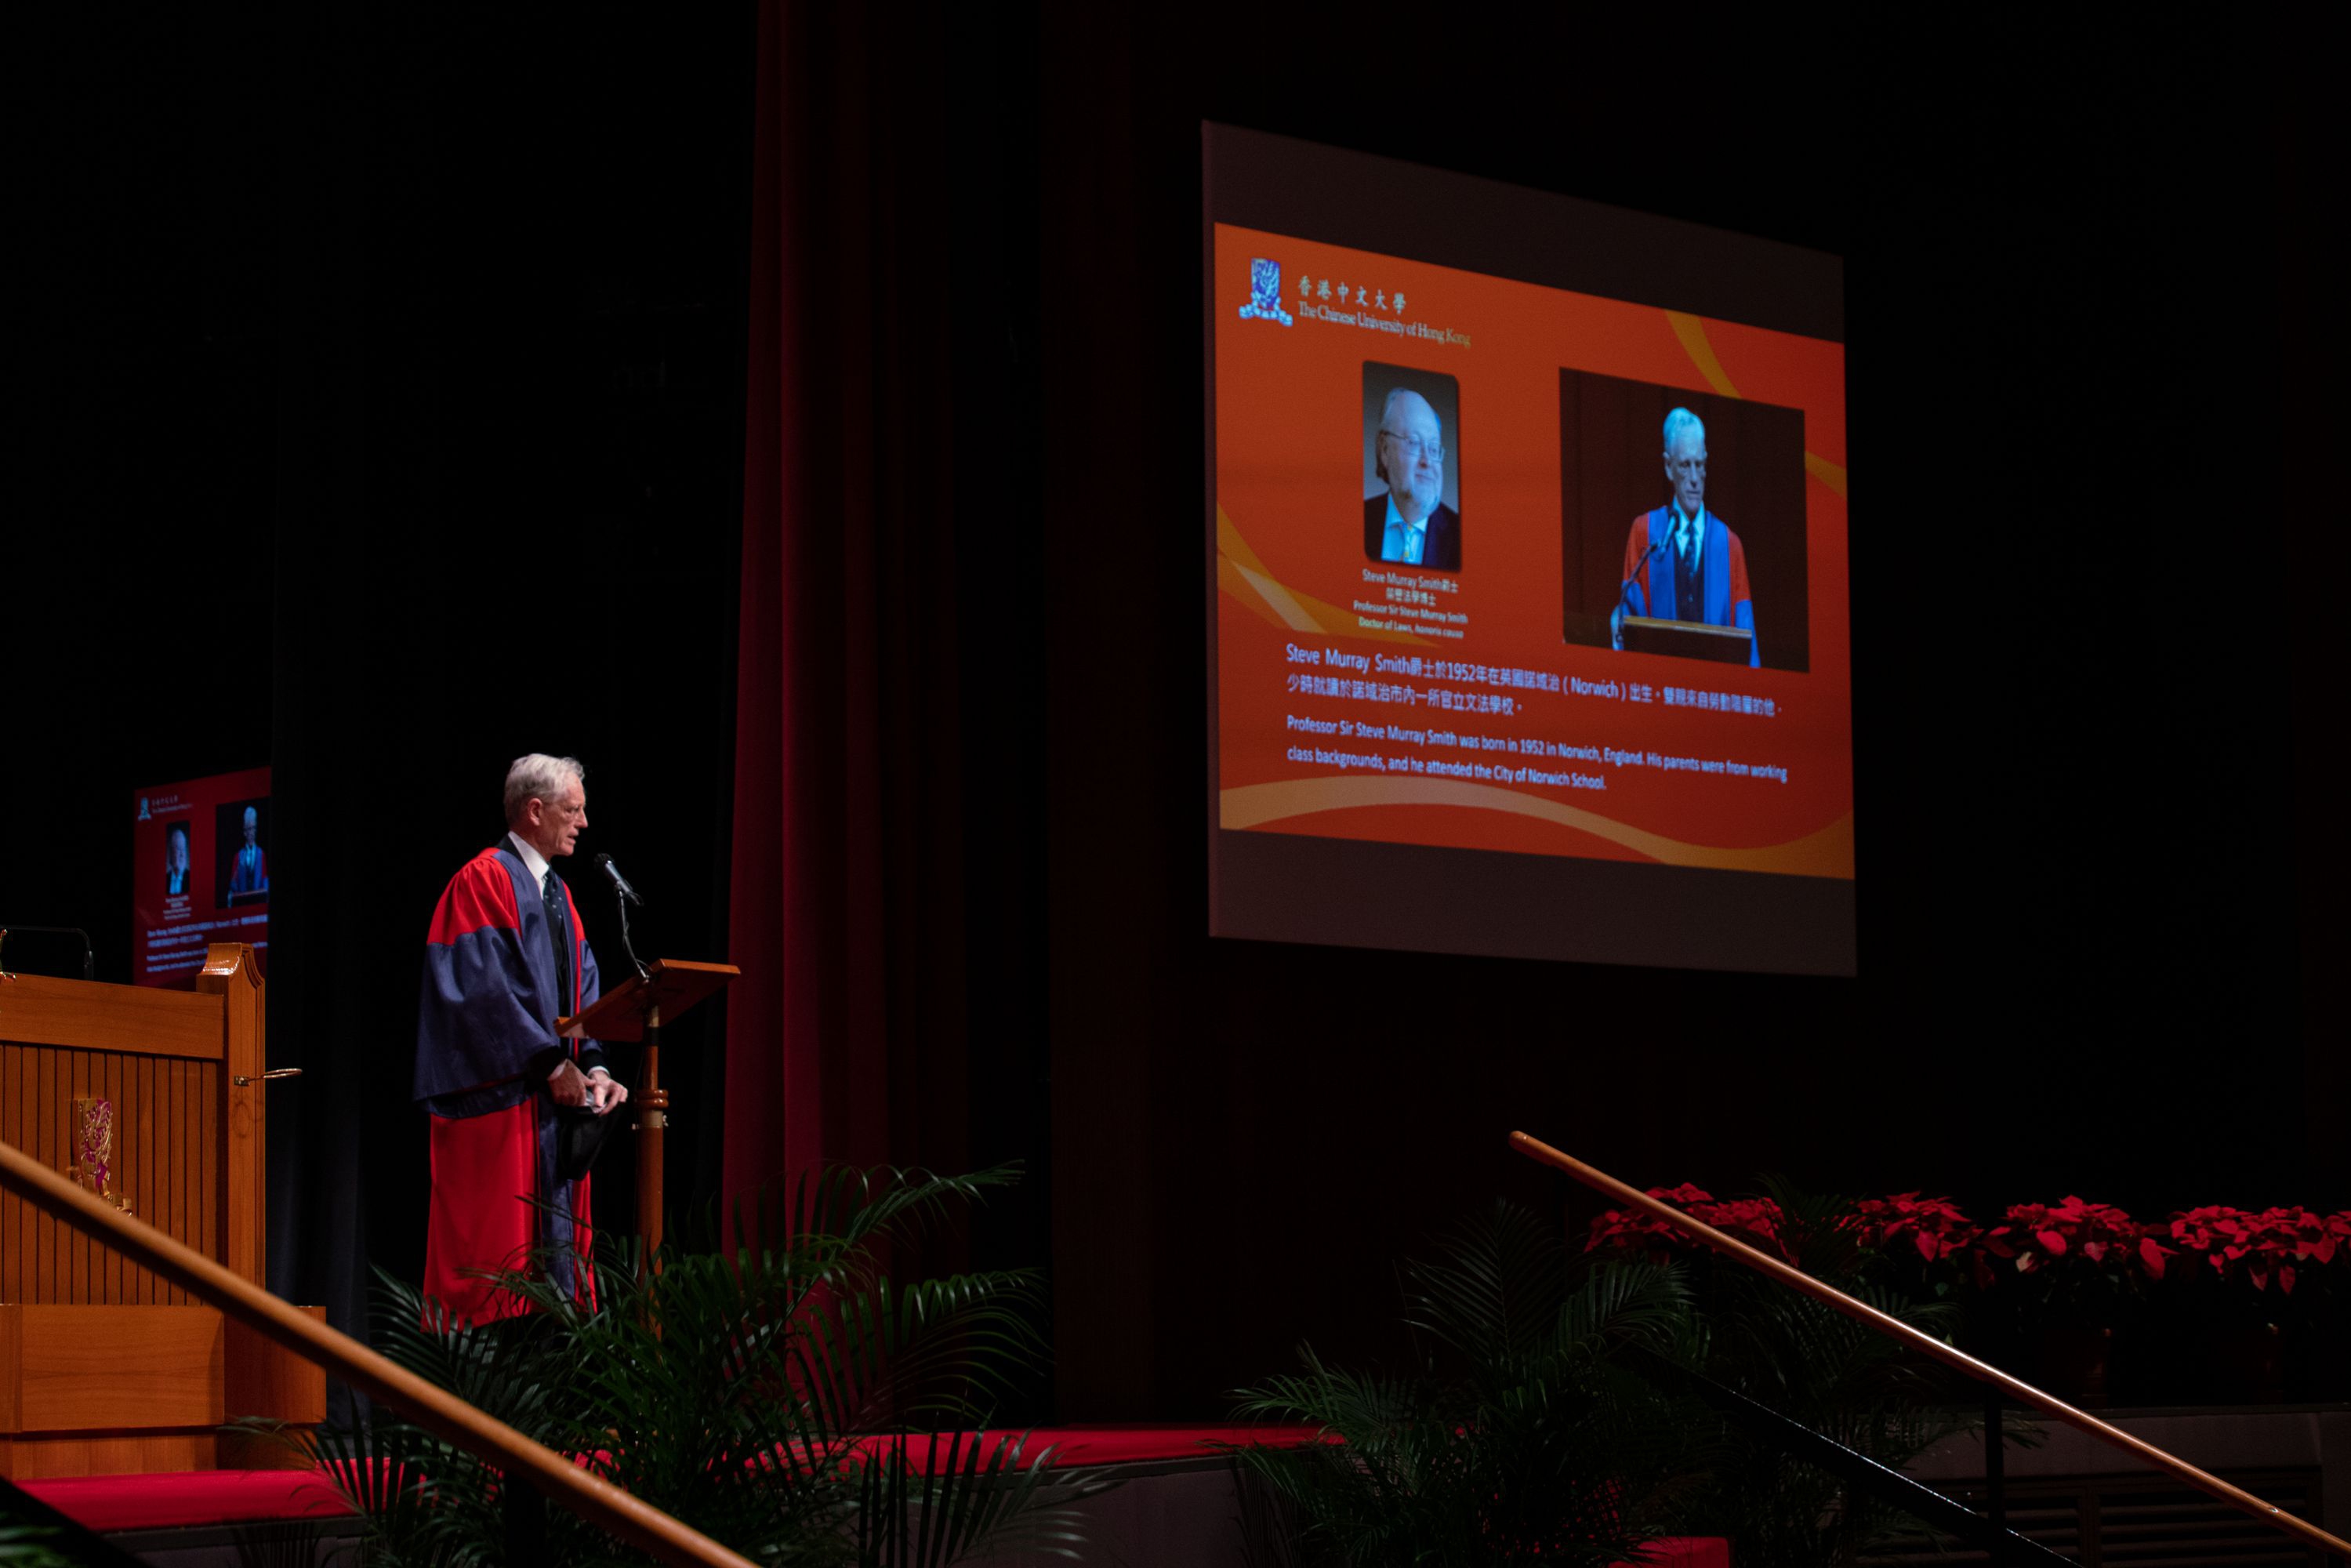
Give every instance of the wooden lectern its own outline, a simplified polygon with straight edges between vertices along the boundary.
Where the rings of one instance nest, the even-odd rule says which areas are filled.
[[[251,946],[213,944],[194,992],[0,974],[0,1138],[259,1286],[266,1270],[266,1080],[287,1075],[266,1071],[264,991]],[[311,1426],[325,1419],[324,1372],[18,1197],[0,1194],[0,1479],[283,1466],[285,1452],[263,1439],[221,1435],[224,1419],[252,1416]]]
[[[659,1085],[659,1030],[740,976],[736,966],[664,959],[653,962],[575,1018],[558,1019],[557,1032],[569,1039],[587,1038],[610,1042],[643,1041],[644,1047],[641,1080],[629,1103],[637,1113],[639,1223],[648,1263],[660,1248],[663,1235],[663,1165],[667,1092]]]
[[[1621,621],[1621,643],[1625,651],[1663,654],[1748,666],[1751,659],[1753,637],[1748,629],[1627,614]]]

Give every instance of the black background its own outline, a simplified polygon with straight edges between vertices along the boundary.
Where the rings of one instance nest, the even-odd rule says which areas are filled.
[[[1635,1180],[1732,1186],[1764,1167],[1844,1189],[1950,1191],[1973,1207],[2081,1193],[2149,1214],[2190,1202],[2348,1204],[2338,1031],[2326,1026],[2345,845],[2324,763],[2345,714],[2325,614],[2273,601],[2270,543],[2292,516],[2323,518],[2341,304],[2315,287],[2314,223],[2338,163],[2317,135],[2315,55],[2264,14],[1992,23],[1958,37],[1855,7],[1783,19],[1358,11],[1322,18],[1005,5],[899,24],[946,42],[893,159],[955,164],[958,195],[1018,217],[925,261],[927,278],[993,327],[945,365],[957,405],[1034,399],[994,516],[960,517],[1033,558],[1038,665],[989,683],[991,825],[1045,867],[989,906],[990,944],[1034,964],[987,976],[1027,1026],[974,1035],[971,1103],[1027,1131],[1033,1183],[989,1247],[1054,1269],[1057,1412],[1069,1418],[1198,1416],[1309,1337],[1343,1357],[1386,1345],[1395,1255],[1495,1191],[1570,1201],[1501,1146],[1518,1124]],[[584,758],[592,831],[661,912],[648,945],[689,957],[723,953],[754,21],[726,7],[335,5],[76,17],[10,47],[19,267],[5,590],[10,736],[0,774],[0,918],[89,926],[104,978],[127,979],[130,852],[120,804],[135,784],[274,764],[272,1056],[313,1074],[273,1099],[273,1283],[352,1322],[363,1258],[412,1275],[422,1260],[423,1127],[405,1102],[418,936],[448,872],[496,832],[499,770],[523,748]],[[1200,527],[1199,120],[1210,117],[1802,244],[1846,257],[1862,977],[1844,982],[1209,942],[1198,805],[1205,685],[1198,583],[1165,564]],[[673,1185],[711,1188],[718,1052],[680,1039]],[[866,59],[885,142],[899,56]]]
[[[592,851],[611,852],[654,908],[636,930],[646,952],[719,955],[734,659],[753,19],[737,8],[399,9],[334,5],[201,14],[160,11],[27,42],[36,139],[11,160],[37,187],[20,313],[34,329],[11,550],[9,685],[45,738],[7,752],[0,916],[88,927],[102,979],[129,980],[130,789],[272,763],[270,1054],[307,1076],[270,1089],[272,1287],[358,1325],[370,1260],[413,1278],[422,1272],[424,1124],[408,1102],[422,932],[455,867],[500,834],[504,766],[526,749],[575,753],[586,762]],[[672,1035],[680,1185],[716,1189],[716,1019],[685,1019]],[[619,963],[611,898],[581,861],[565,867],[608,965]],[[632,1207],[624,1137],[596,1195],[600,1219],[621,1224]]]

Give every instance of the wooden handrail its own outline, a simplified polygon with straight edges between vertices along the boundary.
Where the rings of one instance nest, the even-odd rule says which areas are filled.
[[[1521,1132],[1511,1133],[1510,1145],[1521,1154],[1562,1171],[1588,1187],[1683,1231],[1710,1248],[2007,1396],[2133,1455],[2185,1483],[2323,1550],[2351,1561],[2351,1543],[2264,1500],[1817,1280],[1786,1263]]]
[[[124,1216],[101,1199],[5,1142],[0,1142],[0,1186],[132,1259],[423,1427],[528,1482],[542,1494],[666,1563],[710,1568],[753,1568],[747,1559],[340,1333],[320,1322],[144,1222]]]

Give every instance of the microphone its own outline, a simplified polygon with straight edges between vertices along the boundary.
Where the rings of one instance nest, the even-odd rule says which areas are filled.
[[[643,901],[619,870],[609,854],[599,853],[593,862],[611,883],[621,898],[642,908]]]
[[[1625,597],[1634,585],[1635,580],[1657,554],[1670,547],[1672,536],[1669,532],[1665,538],[1652,541],[1640,561],[1631,573],[1627,574],[1620,585],[1620,609],[1625,608]]]

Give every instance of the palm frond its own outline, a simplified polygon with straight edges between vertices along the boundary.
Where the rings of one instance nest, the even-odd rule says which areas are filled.
[[[1578,1288],[1562,1301],[1552,1343],[1556,1347],[1576,1346],[1593,1354],[1629,1345],[1661,1351],[1668,1347],[1689,1322],[1692,1301],[1685,1271],[1677,1265],[1633,1260],[1586,1272]]]
[[[834,1430],[867,1430],[908,1422],[985,1425],[998,1401],[1013,1394],[1019,1380],[1042,1365],[1048,1347],[1035,1322],[1042,1301],[1040,1278],[1030,1271],[988,1271],[900,1285],[884,1276],[860,1289],[820,1291],[805,1304],[790,1335],[790,1371],[795,1384],[823,1423]]]
[[[1335,1369],[1304,1348],[1299,1368],[1235,1395],[1238,1416],[1311,1424],[1329,1440],[1284,1448],[1240,1445],[1228,1448],[1239,1474],[1257,1478],[1296,1527],[1301,1560],[1349,1563],[1480,1563],[1533,1560],[1590,1566],[1636,1557],[1644,1544],[1680,1520],[1695,1483],[1684,1471],[1683,1414],[1676,1403],[1616,1364],[1635,1344],[1667,1351],[1687,1341],[1688,1296],[1680,1270],[1646,1265],[1574,1275],[1557,1227],[1500,1204],[1448,1236],[1436,1257],[1403,1264],[1405,1327],[1440,1351],[1403,1376]]]
[[[894,1437],[866,1458],[862,1469],[857,1560],[862,1568],[935,1568],[979,1551],[1013,1551],[1079,1560],[1086,1540],[1080,1514],[1070,1505],[1107,1489],[1097,1472],[1052,1472],[1053,1448],[1029,1450],[1031,1434],[957,1433]],[[1063,1496],[1061,1507],[1043,1508],[1038,1500],[1049,1486]],[[911,1458],[918,1446],[924,1457],[919,1466]]]
[[[363,1521],[362,1556],[374,1568],[468,1568],[495,1561],[494,1548],[503,1531],[496,1478],[476,1457],[381,1411],[352,1427],[319,1429],[306,1437],[311,1462]]]
[[[386,1354],[697,1528],[764,1563],[850,1563],[880,1526],[865,1523],[866,1489],[888,1479],[872,1461],[870,1434],[920,1421],[979,1422],[1043,1361],[1040,1280],[1033,1271],[982,1271],[914,1281],[894,1278],[885,1267],[895,1243],[1017,1178],[1009,1168],[953,1177],[920,1171],[829,1169],[737,1207],[732,1250],[674,1240],[649,1261],[632,1243],[601,1238],[586,1291],[558,1287],[547,1256],[494,1279],[526,1312],[489,1325],[451,1322],[410,1284],[380,1275],[375,1297],[376,1341]],[[484,1465],[385,1411],[357,1428],[319,1433],[313,1448],[369,1521],[366,1559],[385,1568],[455,1568],[498,1560],[504,1540],[499,1479]],[[921,1527],[892,1564],[935,1564],[1028,1531],[1043,1550],[1063,1554],[1082,1533],[1080,1521],[1053,1500],[1081,1494],[1021,1437],[979,1446],[953,1437],[936,1464],[891,1481],[898,1514]],[[567,1563],[637,1563],[639,1558],[559,1510],[549,1518],[549,1552]]]
[[[1932,1370],[1891,1339],[1811,1299],[1740,1268],[1717,1268],[1705,1281],[1698,1333],[1672,1347],[1671,1358],[1882,1464],[1896,1469],[1965,1424],[1938,1404]],[[1698,1420],[1715,1452],[1705,1495],[1695,1505],[1708,1532],[1732,1534],[1749,1568],[1804,1568],[1842,1562],[1896,1542],[1909,1527],[1904,1518],[1873,1500],[1847,1494],[1836,1479],[1792,1458],[1777,1447],[1720,1422]],[[1785,1180],[1767,1177],[1761,1187],[1782,1212],[1781,1239],[1802,1270],[1929,1334],[1946,1334],[1955,1323],[1952,1305],[1913,1302],[1871,1281],[1850,1204],[1834,1196],[1807,1193]]]
[[[1499,1202],[1456,1231],[1439,1258],[1407,1261],[1403,1268],[1407,1285],[1407,1321],[1478,1364],[1506,1361],[1548,1333],[1563,1287],[1563,1259],[1556,1238],[1527,1210]]]

